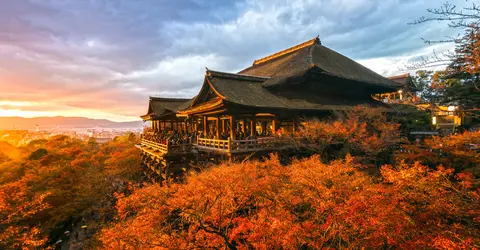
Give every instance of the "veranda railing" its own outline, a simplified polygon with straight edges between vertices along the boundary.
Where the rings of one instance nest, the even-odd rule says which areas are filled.
[[[149,147],[150,148],[154,150],[159,151],[165,154],[168,153],[174,153],[187,152],[191,151],[192,147],[190,143],[176,144],[172,144],[167,141],[165,144],[156,142],[146,139],[142,139],[141,142],[141,146]]]
[[[201,138],[197,138],[196,146],[202,148],[210,149],[214,151],[220,151],[230,153],[247,152],[258,151],[270,148],[276,147],[279,142],[280,142],[280,138],[276,137],[265,137],[261,138],[244,140],[232,140],[229,138],[226,140],[211,139]]]

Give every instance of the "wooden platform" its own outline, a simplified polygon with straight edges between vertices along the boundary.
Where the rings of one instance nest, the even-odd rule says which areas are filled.
[[[196,165],[200,162],[207,161],[220,162],[226,160],[238,160],[244,157],[251,156],[252,154],[259,155],[265,155],[269,153],[281,150],[292,146],[291,142],[284,138],[269,137],[249,140],[221,140],[200,138],[196,140],[196,144],[186,145],[171,145],[163,144],[142,139],[141,144],[135,146],[142,150],[143,163],[149,168],[161,177],[162,180],[167,180],[171,178],[176,178]]]

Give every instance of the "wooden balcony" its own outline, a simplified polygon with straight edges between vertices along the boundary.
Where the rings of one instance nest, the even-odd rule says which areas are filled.
[[[170,144],[167,142],[166,144],[160,143],[145,139],[141,139],[140,145],[137,145],[137,147],[150,154],[156,155],[177,154],[181,154],[188,153],[192,151],[192,145],[190,144]]]
[[[287,142],[277,137],[265,137],[261,138],[246,140],[230,140],[230,138],[227,140],[220,140],[212,139],[198,138],[195,145],[198,150],[202,151],[206,151],[226,153],[228,154],[235,153],[244,153],[260,151],[269,150],[279,149]]]

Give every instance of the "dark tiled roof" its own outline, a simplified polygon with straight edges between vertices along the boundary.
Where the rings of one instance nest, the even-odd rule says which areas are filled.
[[[405,74],[395,76],[391,76],[387,78],[395,82],[400,84],[404,84],[406,80],[406,79],[410,77],[410,74],[407,73]]]
[[[158,117],[169,114],[174,113],[175,113],[180,110],[187,108],[190,104],[192,99],[172,98],[171,98],[150,97],[149,107],[146,115],[142,117],[149,116],[154,116]]]
[[[274,85],[279,82],[283,82],[274,78],[281,78],[299,76],[303,75],[307,70],[316,67],[326,74],[362,83],[366,83],[391,87],[398,87],[398,84],[378,74],[356,62],[322,45],[317,37],[314,39],[264,58],[255,61],[252,66],[239,72],[241,74],[258,76],[271,77],[270,82],[265,83],[265,86]]]
[[[223,96],[225,101],[236,104],[253,107],[268,108],[290,109],[313,110],[340,110],[349,109],[356,105],[367,104],[371,106],[384,106],[383,104],[372,99],[358,98],[360,99],[354,99],[346,97],[336,97],[330,98],[319,93],[312,93],[308,98],[300,99],[290,99],[274,93],[261,85],[269,78],[249,78],[250,76],[226,73],[215,71],[208,71],[206,77],[216,92]]]
[[[404,74],[395,76],[393,76],[387,78],[399,84],[400,85],[405,89],[407,89],[411,91],[417,91],[419,90],[415,85],[409,73]]]

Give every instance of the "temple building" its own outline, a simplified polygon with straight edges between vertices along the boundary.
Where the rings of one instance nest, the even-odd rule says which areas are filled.
[[[282,134],[294,132],[304,119],[330,116],[334,111],[349,110],[358,105],[389,108],[387,104],[372,97],[387,93],[397,93],[405,85],[384,77],[348,58],[324,46],[318,37],[295,46],[254,61],[251,66],[237,73],[221,72],[207,69],[200,92],[191,99],[179,99],[151,97],[147,114],[141,117],[145,121],[151,121],[153,129],[145,134],[140,147],[146,154],[146,164],[165,162],[173,162],[168,159],[169,155],[183,155],[185,161],[185,155],[192,154],[200,155],[204,154],[231,157],[236,154],[240,154],[278,149]],[[168,164],[158,166],[154,164],[153,168],[169,169]]]
[[[419,104],[423,101],[416,94],[419,90],[415,85],[409,73],[400,75],[388,77],[388,78],[399,85],[401,87],[396,91],[390,92],[377,94],[373,96],[375,99],[389,104]]]

